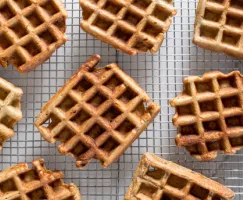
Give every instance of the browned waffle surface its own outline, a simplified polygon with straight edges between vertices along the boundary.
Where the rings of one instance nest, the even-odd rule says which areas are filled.
[[[51,200],[81,200],[81,196],[78,188],[74,184],[70,184],[66,185],[63,181],[63,173],[59,171],[50,171],[45,168],[43,159],[39,159],[32,162],[33,168],[29,168],[27,164],[23,163],[18,164],[4,171],[0,172],[0,200],[44,200],[42,199]]]
[[[36,121],[35,124],[42,136],[49,142],[53,143],[57,140],[62,141],[58,148],[60,153],[65,154],[71,154],[76,160],[77,167],[83,167],[93,158],[100,160],[100,161],[105,168],[119,158],[122,154],[139,136],[143,132],[156,116],[159,112],[160,106],[154,103],[152,103],[145,108],[144,103],[149,102],[149,98],[145,92],[141,89],[135,81],[121,70],[115,63],[102,68],[95,67],[101,58],[97,55],[93,55],[86,63],[82,65],[80,69],[51,99],[43,108]]]
[[[22,115],[20,101],[23,94],[23,93],[22,89],[17,87],[5,80],[1,78],[0,79],[0,151],[2,148],[2,146],[5,141],[10,138],[14,136],[14,132],[13,130],[14,126],[18,121],[22,119]]]
[[[228,154],[234,154],[238,150],[242,148],[243,144],[243,94],[242,75],[237,70],[226,75],[218,71],[205,73],[202,77],[192,76],[187,77],[184,81],[184,90],[180,95],[170,101],[171,105],[176,108],[176,113],[173,118],[173,123],[178,129],[178,133],[176,137],[176,144],[179,146],[184,146],[190,153],[194,157],[199,160],[210,160],[216,158],[218,150]]]
[[[20,73],[27,73],[34,69],[48,59],[52,55],[55,50],[65,43],[67,39],[65,35],[66,26],[65,22],[67,15],[66,11],[60,0],[1,0],[0,3],[0,65],[6,67],[10,64],[14,65]]]
[[[149,50],[152,54],[158,51],[164,39],[164,35],[168,30],[172,21],[172,17],[176,14],[177,10],[173,6],[172,0],[79,0],[83,11],[83,19],[81,23],[81,26],[84,31],[99,39],[128,54],[133,55],[137,54],[139,52],[145,52]]]
[[[241,0],[199,0],[195,22],[195,30],[193,42],[203,48],[218,52],[223,52],[232,56],[237,57],[243,59],[243,31],[242,27],[243,13],[243,4]]]
[[[226,200],[230,200],[234,198],[234,192],[225,186],[206,177],[201,174],[192,171],[188,169],[169,161],[165,160],[154,155],[150,153],[145,153],[142,157],[140,162],[134,175],[133,180],[125,196],[125,200],[180,200],[184,199],[197,200],[201,199],[214,200],[218,200],[222,199]]]

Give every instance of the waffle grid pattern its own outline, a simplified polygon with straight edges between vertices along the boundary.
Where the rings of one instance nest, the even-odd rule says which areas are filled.
[[[220,184],[216,182],[211,180],[200,174],[178,165],[172,162],[165,160],[154,155],[150,153],[145,153],[141,159],[134,176],[132,183],[129,188],[125,196],[125,200],[138,200],[142,199],[151,200],[164,200],[171,199],[175,200],[184,199],[197,199],[214,200],[218,200],[222,199],[227,200],[233,199],[234,194],[231,190]]]
[[[68,13],[67,30],[68,41],[64,47],[59,48],[45,64],[30,73],[25,78],[21,75],[11,66],[5,69],[0,66],[0,73],[3,78],[21,87],[24,91],[22,99],[22,109],[24,118],[15,127],[15,136],[6,142],[0,154],[1,164],[1,170],[21,162],[31,163],[34,154],[35,158],[43,157],[47,166],[52,169],[60,169],[65,175],[65,183],[74,182],[81,190],[83,200],[99,199],[104,200],[122,200],[130,182],[141,155],[146,151],[153,152],[164,157],[165,159],[173,161],[199,172],[220,182],[234,190],[237,200],[243,198],[243,176],[241,172],[243,165],[241,151],[234,155],[225,156],[221,154],[212,162],[199,162],[188,154],[184,148],[176,148],[174,141],[176,134],[176,128],[172,123],[172,118],[175,109],[168,105],[169,99],[174,98],[182,91],[183,79],[191,74],[201,76],[205,71],[217,70],[226,73],[236,70],[243,71],[242,62],[230,58],[224,54],[212,53],[196,46],[192,43],[194,18],[198,2],[193,0],[186,1],[174,0],[174,7],[178,8],[178,14],[173,18],[173,22],[165,37],[159,53],[153,54],[139,54],[135,57],[131,57],[115,50],[112,46],[101,42],[80,29],[80,23],[82,19],[82,12],[79,6],[79,0],[62,0]],[[85,60],[96,52],[102,56],[102,67],[110,63],[116,62],[127,74],[131,75],[148,94],[152,98],[161,105],[161,112],[147,129],[120,158],[119,160],[106,169],[101,170],[99,163],[93,162],[81,170],[76,168],[74,160],[69,156],[63,156],[57,152],[57,144],[50,144],[43,140],[37,129],[32,125],[37,117],[42,106],[56,93],[57,89],[63,86],[65,80],[71,77]]]
[[[126,1],[122,0],[115,1],[113,0],[80,0],[80,3],[83,10],[83,21],[81,22],[81,26],[84,31],[126,53],[133,55],[137,54],[139,52],[145,52],[149,50],[152,54],[158,51],[164,39],[164,33],[167,32],[171,24],[172,18],[176,13],[177,11],[173,6],[171,0],[131,0]]]
[[[130,146],[133,141],[137,139],[143,130],[145,130],[158,113],[160,108],[158,104],[152,103],[145,109],[144,104],[149,101],[149,97],[138,85],[115,64],[108,65],[105,68],[95,69],[95,65],[99,62],[100,57],[96,55],[92,57],[81,67],[79,72],[71,78],[69,82],[44,106],[41,113],[38,117],[35,124],[44,138],[48,141],[53,143],[57,140],[61,141],[61,145],[57,148],[63,155],[70,154],[77,159],[76,163],[77,167],[83,167],[93,158],[99,159],[104,167],[106,167],[118,159],[126,149]]]
[[[176,108],[176,113],[173,118],[173,122],[176,127],[178,127],[178,134],[176,137],[176,141],[177,145],[186,147],[193,157],[199,160],[208,160],[215,159],[217,155],[217,151],[221,151],[224,153],[233,154],[243,146],[243,118],[242,104],[243,100],[242,79],[242,75],[236,71],[229,74],[225,75],[220,72],[208,72],[201,78],[194,76],[186,78],[184,82],[184,89],[183,93],[174,99],[171,100],[171,105]]]
[[[232,56],[237,57],[243,59],[243,31],[242,27],[243,13],[243,5],[242,1],[238,0],[200,0],[198,6],[197,11],[197,15],[195,21],[195,26],[194,43],[202,47],[210,50],[219,52],[223,52]]]
[[[65,43],[67,39],[64,34],[66,29],[65,20],[67,16],[67,13],[60,0],[36,0],[38,1],[30,0],[2,0],[0,3],[0,63],[3,67],[7,67],[8,64],[12,64],[17,68],[20,73],[27,73],[41,64],[51,56],[55,50]]]
[[[33,161],[32,166],[33,164],[33,169],[28,168],[28,165],[24,163],[19,164],[4,171],[0,172],[0,200],[37,200],[41,199],[54,200],[81,200],[79,189],[73,184],[65,185],[62,179],[64,175],[59,171],[54,171],[46,170],[44,166],[44,159],[40,159]]]
[[[0,79],[0,151],[2,148],[2,146],[5,141],[10,138],[14,136],[14,132],[13,128],[16,123],[20,120],[22,119],[22,115],[20,103],[21,97],[23,93],[22,89],[16,87],[12,84],[1,78]]]

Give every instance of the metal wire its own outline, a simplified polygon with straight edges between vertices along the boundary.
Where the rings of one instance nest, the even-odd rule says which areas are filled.
[[[241,151],[234,155],[226,156],[220,154],[216,160],[209,162],[199,162],[190,157],[184,149],[176,147],[174,141],[176,130],[171,122],[174,111],[169,105],[169,99],[176,96],[182,89],[183,78],[189,75],[202,75],[205,71],[218,70],[225,72],[236,70],[242,71],[242,62],[222,54],[216,54],[197,47],[192,43],[194,18],[197,4],[196,0],[174,0],[174,6],[179,9],[177,16],[173,18],[173,23],[159,52],[153,55],[149,54],[131,57],[122,53],[84,33],[80,28],[81,14],[78,0],[63,0],[69,16],[67,23],[67,34],[69,39],[65,46],[60,48],[47,62],[26,76],[21,75],[12,67],[5,69],[0,69],[0,76],[23,88],[24,94],[22,101],[23,119],[15,128],[16,135],[4,145],[3,149],[0,153],[0,170],[4,169],[21,162],[26,162],[30,164],[32,160],[41,157],[45,159],[48,168],[62,170],[65,175],[65,181],[75,183],[80,189],[84,200],[89,199],[119,200],[123,198],[141,155],[145,152],[152,152],[203,174],[230,187],[236,194],[236,199],[243,199],[243,155]],[[122,69],[130,75],[148,92],[149,96],[161,105],[161,112],[154,122],[126,152],[119,160],[107,169],[102,169],[99,163],[95,161],[91,163],[84,170],[76,169],[73,158],[60,155],[57,150],[58,144],[48,144],[40,135],[33,124],[42,107],[50,98],[79,67],[78,66],[94,53],[102,55],[102,62],[100,66],[116,61]]]

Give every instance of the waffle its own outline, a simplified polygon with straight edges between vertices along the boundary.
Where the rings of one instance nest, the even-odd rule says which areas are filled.
[[[201,78],[196,76],[190,76],[184,80],[184,90],[180,95],[170,101],[171,105],[176,108],[176,113],[173,118],[173,123],[178,129],[178,133],[176,137],[176,144],[179,146],[184,146],[190,153],[194,157],[199,160],[205,161],[206,160],[211,160],[217,157],[217,152],[221,151],[226,154],[233,154],[243,147],[243,94],[242,75],[237,70],[226,75],[218,71],[206,73]]]
[[[152,102],[146,109],[143,104],[149,102],[149,98],[145,92],[141,89],[133,79],[126,74],[115,64],[111,64],[103,68],[95,68],[100,59],[99,55],[93,55],[86,63],[82,65],[80,69],[51,99],[43,108],[36,121],[35,124],[42,136],[49,142],[53,143],[57,140],[61,142],[58,149],[61,154],[68,155],[72,155],[76,160],[76,165],[78,168],[83,167],[94,158],[100,160],[103,167],[106,167],[118,159],[121,155],[139,136],[147,127],[159,112],[160,106]]]
[[[60,0],[1,0],[0,3],[0,63],[4,68],[11,64],[15,66],[19,72],[25,74],[34,69],[45,61],[50,58],[54,51],[66,42],[67,39],[64,33],[66,29],[65,20],[67,17],[67,13]]]
[[[125,197],[125,200],[178,200],[182,199],[199,200],[221,200],[219,199],[229,200],[233,199],[235,193],[228,188],[206,177],[201,174],[194,172],[188,169],[169,161],[165,160],[154,155],[150,153],[145,153],[142,158],[140,162],[134,175],[134,177]]]
[[[243,59],[243,29],[242,29],[243,11],[242,0],[199,0],[196,16],[195,22],[194,39],[193,38],[194,43],[201,47],[212,51],[225,53],[231,56]]]
[[[22,115],[20,103],[21,97],[23,93],[22,89],[14,86],[14,85],[1,78],[0,79],[0,151],[2,148],[2,146],[5,141],[10,138],[14,136],[14,133],[13,128],[16,123],[22,119]]]
[[[21,163],[8,169],[4,171],[0,172],[0,200],[44,200],[42,199],[51,200],[81,200],[81,196],[78,188],[73,184],[66,185],[63,181],[63,173],[59,171],[54,171],[47,170],[44,166],[44,159],[39,159],[32,162],[33,168],[28,168],[28,165],[25,163]]]
[[[172,21],[172,17],[178,12],[172,5],[172,0],[99,0],[80,0],[80,4],[83,10],[83,19],[81,23],[81,27],[84,31],[97,38],[128,54],[133,55],[137,54],[139,52],[146,52],[149,50],[152,54],[158,51],[164,39],[164,33],[168,31]]]

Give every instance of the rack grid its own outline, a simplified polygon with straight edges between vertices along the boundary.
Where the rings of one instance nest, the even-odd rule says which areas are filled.
[[[223,54],[219,54],[204,50],[196,46],[192,43],[194,19],[197,4],[197,0],[174,0],[174,6],[178,9],[178,13],[173,19],[173,23],[159,52],[153,55],[148,53],[131,57],[116,50],[112,47],[97,40],[83,32],[80,28],[80,23],[82,15],[78,0],[62,0],[68,12],[67,27],[68,42],[62,47],[46,62],[41,66],[27,75],[20,75],[13,66],[6,69],[0,69],[0,76],[20,87],[25,91],[22,100],[23,119],[15,127],[15,136],[6,142],[0,154],[0,170],[7,168],[20,162],[26,162],[30,164],[32,160],[41,157],[45,159],[47,168],[62,170],[65,175],[65,181],[75,183],[80,189],[84,200],[88,199],[122,200],[141,156],[145,152],[151,152],[203,174],[230,187],[236,194],[236,199],[243,199],[243,155],[241,151],[234,155],[226,155],[219,154],[216,160],[208,162],[199,162],[191,157],[184,148],[179,148],[175,146],[174,138],[177,132],[176,128],[172,124],[172,117],[175,110],[169,106],[169,100],[181,92],[183,79],[189,75],[202,75],[205,71],[219,70],[225,73],[235,70],[242,71],[243,63]],[[153,100],[161,105],[161,112],[150,126],[116,162],[106,169],[102,169],[98,161],[93,161],[85,169],[76,169],[75,160],[68,156],[63,156],[57,152],[57,144],[49,144],[42,138],[33,124],[42,107],[71,76],[87,58],[94,54],[100,54],[102,59],[100,66],[115,62],[127,73],[134,78]]]

